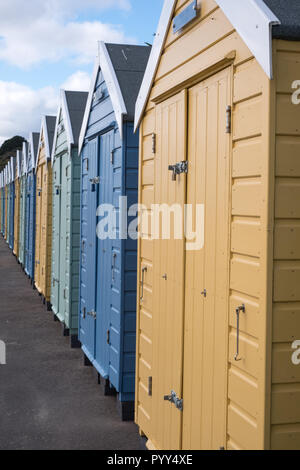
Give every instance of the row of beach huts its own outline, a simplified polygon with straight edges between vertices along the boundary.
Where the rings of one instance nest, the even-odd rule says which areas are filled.
[[[300,6],[292,0],[194,0],[165,0],[153,47],[100,43],[89,93],[62,90],[57,116],[43,116],[39,132],[32,132],[16,157],[12,157],[0,176],[1,232],[50,313],[62,324],[63,335],[70,337],[71,347],[82,347],[85,365],[93,365],[104,382],[106,395],[116,392],[122,420],[135,419],[149,449],[300,449],[300,368],[294,355],[300,336],[300,102],[295,99],[300,59]],[[157,206],[178,223],[182,236],[172,227],[168,236],[154,236],[150,225]],[[134,223],[139,202],[138,230]],[[183,217],[176,218],[178,206]]]

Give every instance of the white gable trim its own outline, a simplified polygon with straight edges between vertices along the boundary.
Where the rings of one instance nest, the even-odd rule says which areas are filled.
[[[79,138],[79,144],[78,153],[80,156],[84,142],[89,117],[91,108],[92,107],[93,95],[96,84],[99,68],[99,57],[97,56],[94,67],[91,83],[88,97],[86,106],[83,120]]]
[[[41,128],[39,140],[39,144],[36,159],[36,163],[35,168],[39,167],[38,166],[39,157],[40,153],[40,147],[42,140],[42,134],[44,139],[45,145],[46,159],[49,160],[51,159],[51,148],[50,150],[48,131],[45,114],[42,118]]]
[[[20,176],[26,175],[28,171],[28,150],[29,142],[25,142],[27,141],[23,142],[22,154],[22,158],[21,167],[22,175]]]
[[[175,8],[177,0],[165,0],[154,41],[151,51],[146,69],[140,90],[136,103],[135,112],[135,116],[134,131],[136,131],[139,125],[147,103],[155,77],[159,64],[159,62],[166,38]]]
[[[15,175],[16,171],[16,161],[15,157],[11,157],[10,163],[11,165],[11,182],[14,182],[16,174]]]
[[[273,25],[279,25],[280,21],[267,6],[262,0],[245,0],[241,1],[231,0],[215,0],[253,54],[269,78],[273,79],[272,54],[272,29]]]
[[[51,166],[53,166],[55,154],[55,151],[57,140],[58,126],[60,118],[61,111],[62,107],[60,103],[58,109],[57,114],[55,128],[53,145],[51,159]]]
[[[262,0],[215,0],[256,58],[269,78],[273,78],[272,63],[272,26],[280,23],[280,21],[267,6]],[[165,0],[153,46],[143,80],[136,104],[134,130],[136,131],[141,121],[151,90],[155,77],[166,38],[173,15],[177,0]]]
[[[18,150],[16,156],[16,172],[15,179],[17,178],[19,179],[21,175],[21,165],[22,151]]]
[[[66,92],[63,88],[60,91],[60,102],[57,113],[55,129],[53,145],[51,159],[51,163],[53,167],[58,134],[58,128],[60,117],[62,112],[64,124],[66,132],[68,145],[69,149],[71,149],[71,146],[74,145],[74,138],[71,124],[70,115],[67,103],[66,96]]]
[[[65,90],[61,90],[62,104],[62,109],[65,127],[66,128],[67,136],[69,147],[71,147],[71,145],[74,145],[74,139],[71,122],[70,117],[69,109],[67,103],[66,96],[66,92]]]
[[[32,168],[35,169],[36,165],[36,161],[37,155],[35,155],[34,146],[33,136],[33,132],[31,132],[29,138],[29,143],[31,156],[32,164]],[[27,171],[28,173],[29,161],[29,155],[28,153],[27,166]]]
[[[102,40],[99,44],[99,53],[96,60],[91,85],[90,89],[83,121],[79,139],[79,144],[78,153],[81,154],[87,128],[90,113],[92,105],[94,92],[97,80],[99,70],[101,69],[107,87],[114,111],[120,134],[122,140],[123,116],[127,114],[127,110],[117,77],[105,43]]]
[[[114,110],[118,126],[121,139],[122,139],[123,116],[127,114],[127,110],[117,77],[112,63],[105,43],[102,40],[99,44],[99,60],[101,69],[107,86]]]

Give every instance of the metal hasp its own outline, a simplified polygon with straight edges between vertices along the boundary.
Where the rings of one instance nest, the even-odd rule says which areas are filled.
[[[145,273],[147,272],[147,268],[146,266],[142,268],[142,276],[141,289],[141,293],[140,300],[143,301],[144,295],[144,281]]]
[[[91,316],[92,318],[96,319],[97,314],[96,313],[93,309],[92,311],[88,312],[87,311],[87,315]]]
[[[187,161],[183,161],[173,165],[169,165],[168,167],[169,171],[172,171],[172,181],[176,181],[178,175],[182,173],[188,174],[188,163]]]
[[[197,14],[197,0],[195,0],[187,6],[181,13],[174,18],[173,23],[173,33],[175,33],[182,29],[189,24],[192,20],[196,18]]]
[[[95,177],[90,179],[91,185],[91,192],[95,192],[96,190],[96,184],[97,186],[100,182],[100,178],[99,177]]]
[[[174,391],[172,390],[170,395],[165,395],[164,398],[165,401],[168,401],[174,404],[176,408],[180,410],[181,411],[183,411],[183,399],[180,399]]]
[[[242,359],[240,358],[239,357],[239,326],[240,312],[246,313],[245,312],[245,306],[243,303],[242,305],[237,307],[236,309],[237,323],[237,340],[236,349],[236,353],[234,357],[235,362],[236,361],[240,361]]]

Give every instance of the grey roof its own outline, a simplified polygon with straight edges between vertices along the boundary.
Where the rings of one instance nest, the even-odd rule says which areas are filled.
[[[66,91],[65,93],[70,120],[73,134],[74,141],[74,145],[78,146],[79,137],[88,97],[88,92]]]
[[[277,25],[273,26],[273,38],[278,39],[283,39],[287,40],[296,41],[300,40],[300,0],[264,0],[264,2],[278,18],[281,22],[281,25]]]
[[[51,156],[54,138],[55,129],[56,125],[56,116],[45,116],[46,121],[47,131],[49,143],[49,148],[50,156]]]
[[[40,133],[38,132],[33,132],[32,135],[34,151],[34,161],[36,161],[37,154],[38,150],[40,135]]]
[[[134,120],[135,104],[144,75],[151,50],[150,46],[123,45],[117,44],[106,44],[106,45],[111,61],[117,77],[125,104],[127,111],[127,115],[125,119],[130,120]]]

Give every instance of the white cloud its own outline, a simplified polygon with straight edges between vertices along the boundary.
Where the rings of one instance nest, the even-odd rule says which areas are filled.
[[[86,72],[82,71],[77,71],[72,75],[62,84],[61,88],[71,91],[89,91],[91,79],[90,75]]]
[[[3,141],[16,135],[21,135],[27,138],[30,131],[39,131],[41,123],[41,114],[56,114],[58,103],[58,91],[51,87],[46,87],[36,91],[26,86],[17,83],[0,81],[0,141]]]
[[[40,130],[41,118],[42,114],[52,115],[56,115],[59,102],[59,89],[50,86],[35,90],[27,86],[13,82],[0,81],[0,145],[6,140],[16,135],[20,135],[27,138],[30,132]],[[87,72],[79,70],[64,81],[59,88],[74,91],[88,91],[90,87],[91,77]]]
[[[64,59],[71,60],[77,63],[88,63],[94,60],[97,48],[97,41],[102,40],[110,42],[131,42],[134,40],[126,36],[121,28],[117,25],[106,24],[100,21],[87,21],[81,22],[77,20],[78,11],[89,8],[96,10],[113,7],[127,10],[131,7],[129,0],[33,0],[25,2],[21,0],[0,1],[0,59],[4,60],[11,64],[26,68],[43,61],[50,61],[54,62]]]

